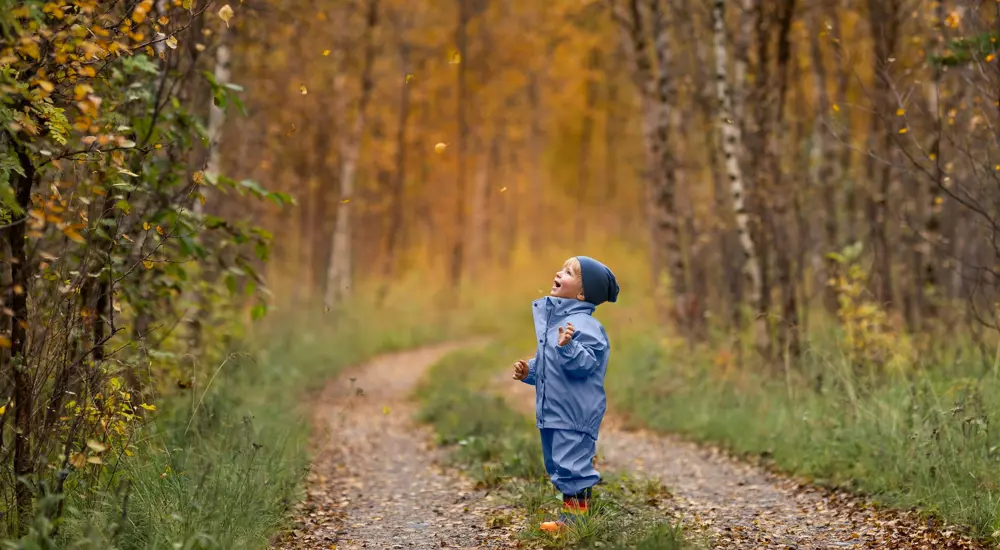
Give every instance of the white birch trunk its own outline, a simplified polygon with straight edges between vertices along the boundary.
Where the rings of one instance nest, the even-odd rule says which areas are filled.
[[[719,125],[726,171],[730,182],[730,189],[736,221],[736,229],[745,258],[744,269],[750,283],[749,299],[755,306],[761,299],[761,273],[755,245],[749,230],[749,216],[745,204],[746,191],[739,159],[739,153],[743,146],[740,124],[732,119],[732,97],[728,86],[727,55],[725,43],[724,8],[725,0],[715,0],[713,11],[714,44],[716,67],[716,89],[719,108],[718,125]]]

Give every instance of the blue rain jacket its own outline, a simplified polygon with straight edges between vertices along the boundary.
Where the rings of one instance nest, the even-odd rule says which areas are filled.
[[[536,419],[538,429],[573,430],[588,434],[596,440],[606,409],[606,397],[604,382],[610,351],[609,340],[602,324],[592,316],[596,306],[588,302],[548,296],[533,302],[533,314],[537,345],[536,356],[528,361],[529,373],[523,382],[536,386]],[[576,330],[572,340],[565,346],[558,346],[558,328],[572,322]]]

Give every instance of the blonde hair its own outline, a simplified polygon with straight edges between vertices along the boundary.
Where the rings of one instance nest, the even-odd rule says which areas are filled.
[[[571,257],[564,262],[564,268],[569,267],[573,273],[575,279],[582,279],[582,267],[577,257]]]

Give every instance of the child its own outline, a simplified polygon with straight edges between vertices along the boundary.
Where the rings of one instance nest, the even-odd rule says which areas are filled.
[[[558,521],[542,523],[541,529],[548,531],[558,531],[575,517],[588,511],[592,488],[601,478],[594,466],[598,433],[606,408],[604,380],[610,351],[608,337],[601,323],[591,316],[597,305],[606,301],[615,302],[620,291],[612,271],[596,260],[583,256],[568,259],[556,275],[549,295],[532,303],[537,346],[536,356],[527,361],[517,361],[514,366],[514,379],[536,386],[536,418],[541,437],[545,468],[555,486],[563,495],[563,511]]]

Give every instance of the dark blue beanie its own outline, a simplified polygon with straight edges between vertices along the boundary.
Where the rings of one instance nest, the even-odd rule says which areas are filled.
[[[611,270],[597,260],[584,256],[576,256],[581,266],[583,293],[586,301],[596,306],[606,301],[615,302],[620,291],[615,277]]]

